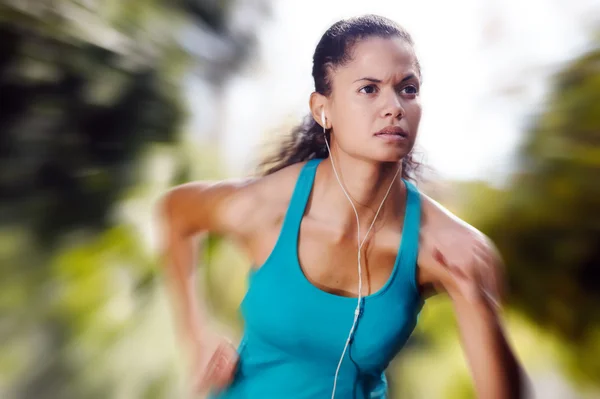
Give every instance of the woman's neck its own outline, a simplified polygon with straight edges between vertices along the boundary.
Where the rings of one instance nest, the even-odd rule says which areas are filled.
[[[344,230],[356,231],[356,217],[353,208],[341,187],[336,176],[336,171],[343,186],[357,210],[361,227],[361,236],[367,231],[389,188],[389,192],[378,216],[378,221],[390,215],[399,215],[403,212],[405,199],[404,186],[401,182],[401,163],[386,163],[369,161],[352,157],[347,154],[338,151],[333,153],[335,168],[335,172],[330,158],[323,160],[319,167],[317,184],[319,185],[316,200],[319,204],[319,208],[333,223],[338,224]],[[393,178],[394,182],[390,189]]]

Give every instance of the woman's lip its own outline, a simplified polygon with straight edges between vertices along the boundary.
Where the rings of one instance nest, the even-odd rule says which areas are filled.
[[[379,136],[384,136],[382,135],[389,136],[399,136],[404,137],[408,136],[404,133],[403,132],[401,133],[384,132],[382,132],[384,133],[377,133],[374,135]]]
[[[399,142],[407,140],[407,137],[404,135],[397,134],[383,133],[379,133],[381,134],[376,134],[375,136],[385,140],[385,141],[392,142]]]
[[[399,135],[405,137],[407,136],[407,134],[402,128],[398,127],[389,127],[382,129],[374,135],[381,135],[385,134],[390,135]]]

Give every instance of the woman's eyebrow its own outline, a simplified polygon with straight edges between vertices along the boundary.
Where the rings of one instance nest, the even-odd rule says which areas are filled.
[[[357,79],[352,83],[355,83],[361,81],[368,81],[374,83],[380,83],[383,81],[382,80],[371,77],[365,77]],[[416,77],[415,75],[411,73],[402,79],[401,83],[402,83],[408,80],[412,79]]]
[[[358,79],[353,82],[353,83],[361,81],[368,81],[374,83],[381,83],[382,81],[382,80],[370,77],[364,77],[359,79]]]

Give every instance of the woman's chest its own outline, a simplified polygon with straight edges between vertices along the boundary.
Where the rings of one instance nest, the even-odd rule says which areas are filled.
[[[358,297],[359,275],[358,271],[359,259],[357,238],[356,233],[343,232],[319,220],[305,217],[296,237],[287,232],[283,238],[281,234],[281,224],[276,222],[267,224],[256,238],[252,258],[256,269],[261,268],[270,258],[275,248],[283,240],[292,242],[286,247],[288,259],[303,273],[305,279],[319,289],[335,295],[350,297]],[[371,295],[384,287],[392,275],[398,259],[402,238],[402,229],[382,228],[371,233],[361,249],[360,258],[363,296]]]
[[[312,359],[336,365],[340,358],[354,320],[354,313],[357,303],[357,299],[338,297],[318,290],[314,287],[300,284],[292,278],[288,278],[284,273],[276,278],[259,273],[252,278],[250,288],[242,304],[242,309],[247,335],[266,347],[273,348],[297,359]],[[364,371],[381,372],[403,346],[414,329],[421,304],[412,297],[403,297],[401,291],[393,290],[381,296],[369,297],[363,300],[354,335],[349,346],[347,354],[355,365]]]

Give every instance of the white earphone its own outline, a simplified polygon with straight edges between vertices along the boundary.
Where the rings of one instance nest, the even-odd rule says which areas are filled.
[[[336,169],[330,147],[326,135],[326,121],[324,108],[322,109],[321,118],[325,141],[329,154],[329,158],[331,162],[334,173],[339,184],[346,197],[350,203],[355,213],[357,224],[357,238],[358,252],[357,256],[359,283],[358,284],[358,289],[357,306],[354,313],[354,320],[348,336],[336,370],[331,398],[334,399],[339,371],[348,347],[352,340],[359,317],[361,314],[361,306],[363,301],[362,294],[362,279],[361,256],[361,250],[371,230],[386,199],[400,170],[399,166],[384,197],[362,242],[360,240],[360,225],[358,213],[354,204],[349,195],[346,191],[340,179]]]

